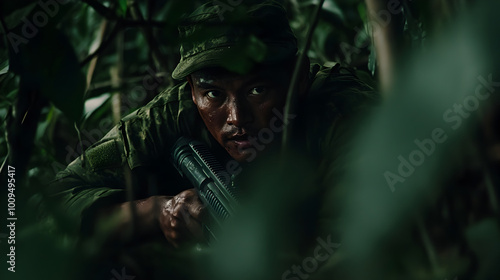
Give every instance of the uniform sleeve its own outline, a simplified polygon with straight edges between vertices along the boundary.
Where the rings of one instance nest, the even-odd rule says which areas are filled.
[[[366,119],[379,102],[379,95],[373,88],[358,78],[354,71],[337,66],[332,68],[317,69],[311,84],[306,111],[307,118],[304,124],[305,130],[307,149],[315,158],[318,165],[316,169],[317,179],[313,186],[317,191],[317,204],[319,208],[316,234],[322,236],[326,234],[331,235],[333,240],[341,237],[340,219],[342,211],[344,186],[339,184],[348,167],[349,156],[352,151],[355,135],[362,127],[363,120]]]
[[[185,85],[180,85],[158,96],[145,106],[126,117],[104,137],[85,151],[81,156],[67,166],[65,170],[59,173],[49,187],[51,191],[51,201],[55,201],[62,209],[70,221],[74,221],[76,229],[81,232],[85,232],[89,227],[97,210],[115,204],[125,202],[129,194],[125,194],[125,183],[131,185],[133,199],[139,199],[147,196],[161,194],[169,195],[179,190],[179,176],[168,160],[171,146],[181,135],[190,136],[192,129],[196,129],[195,108],[185,89]],[[147,187],[150,173],[161,173],[163,180],[153,180],[155,185],[163,184],[160,190],[155,186],[155,191],[151,192]],[[162,172],[155,172],[161,169]]]
[[[99,208],[125,201],[124,180],[124,168],[128,168],[121,148],[122,144],[118,135],[118,127],[115,127],[102,139],[93,145],[81,156],[68,165],[66,169],[58,173],[55,179],[50,183],[49,188],[51,193],[49,200],[57,205],[56,210],[62,211],[64,217],[68,220],[70,224],[67,228],[81,232],[85,232],[89,226],[89,221],[93,216],[94,212]]]
[[[169,156],[170,149],[177,139],[181,136],[188,136],[199,138],[204,128],[199,117],[196,107],[192,101],[190,90],[185,83],[171,90],[168,94],[160,95],[147,105],[141,108],[134,113],[123,119],[120,129],[123,137],[124,149],[127,162],[132,169],[141,166],[148,165],[151,158],[164,158]]]
[[[338,65],[332,68],[321,69],[316,74],[311,86],[311,94],[308,108],[307,133],[307,143],[309,150],[322,160],[321,169],[331,177],[342,173],[346,158],[351,150],[352,140],[364,119],[379,102],[379,95],[373,88],[359,78],[354,71]]]

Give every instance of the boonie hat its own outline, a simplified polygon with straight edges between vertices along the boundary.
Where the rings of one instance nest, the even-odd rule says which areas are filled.
[[[179,28],[181,43],[180,49],[181,59],[171,76],[175,79],[181,79],[198,70],[211,67],[223,67],[230,71],[241,74],[248,73],[256,64],[273,64],[294,57],[297,52],[297,41],[290,27],[285,10],[281,5],[273,1],[268,1],[247,7],[244,2],[230,10],[224,10],[219,6],[209,3],[204,4],[183,21]]]

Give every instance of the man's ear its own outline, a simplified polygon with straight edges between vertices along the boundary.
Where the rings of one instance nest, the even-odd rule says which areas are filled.
[[[196,101],[194,93],[194,88],[191,75],[188,75],[187,78],[187,80],[191,90],[191,96],[194,103],[196,104]]]

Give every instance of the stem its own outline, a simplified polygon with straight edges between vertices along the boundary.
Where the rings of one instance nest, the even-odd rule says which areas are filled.
[[[379,15],[381,11],[387,11],[388,0],[365,0],[367,8],[367,13],[371,23],[375,23],[377,25],[372,27],[372,37],[375,47],[379,73],[381,87],[382,91],[387,93],[390,90],[394,80],[395,71],[394,70],[397,59],[404,48],[402,40],[403,38],[403,28],[402,13],[398,14],[392,14],[388,20],[380,17]]]
[[[124,65],[123,61],[124,49],[124,38],[123,33],[120,33],[117,39],[117,54],[118,58],[116,66],[111,68],[110,71],[111,81],[114,88],[121,88],[122,82],[123,73]],[[115,124],[119,123],[121,116],[121,91],[113,92],[111,102],[112,100],[112,111],[113,119]]]
[[[99,14],[105,18],[111,20],[118,20],[120,17],[112,10],[108,8],[102,4],[96,1],[92,0],[82,0],[83,3],[85,3],[90,6]]]
[[[436,251],[429,236],[424,223],[421,216],[417,216],[416,218],[416,222],[419,233],[426,253],[430,264],[434,274],[437,274],[437,272],[439,268],[439,264],[438,264]]]
[[[143,81],[145,76],[150,74],[144,74],[144,75],[127,77],[122,77],[121,87],[117,88],[118,87],[113,87],[112,81],[107,81],[91,84],[87,90],[87,98],[95,97],[100,94],[118,91],[126,89],[130,89],[130,86],[134,86]],[[167,78],[169,74],[165,72],[158,72],[160,73],[155,73],[154,77],[163,79]]]
[[[155,38],[150,27],[148,26],[142,26],[141,30],[152,53],[155,64],[156,69],[161,69],[163,65],[168,65],[168,59],[159,49],[157,44],[154,44]],[[135,1],[130,5],[130,10],[133,20],[144,21],[144,18],[140,10],[136,1]],[[174,85],[172,79],[169,74],[168,79],[170,85]]]
[[[98,56],[101,52],[103,52],[110,43],[117,35],[121,28],[121,24],[120,23],[116,23],[113,29],[107,39],[102,43],[101,44],[97,50],[88,56],[80,63],[80,67],[84,66],[91,61],[94,57]]]
[[[297,100],[298,90],[297,91],[300,74],[308,51],[310,47],[314,31],[316,27],[319,20],[319,15],[322,9],[325,0],[320,0],[319,4],[318,4],[314,13],[313,21],[308,31],[306,43],[303,49],[300,54],[296,63],[291,81],[288,90],[286,103],[285,107],[284,112],[285,119],[296,111]],[[285,124],[283,132],[282,145],[282,153],[286,150],[290,144],[290,139],[293,133],[292,126],[291,124]]]
[[[38,124],[42,110],[48,103],[47,99],[41,95],[39,88],[35,85],[28,83],[24,77],[21,77],[18,96],[17,100],[15,104],[11,120],[7,122],[9,127],[6,127],[7,135],[7,143],[9,154],[8,164],[16,168],[16,174],[19,174],[20,181],[24,180],[27,172],[34,145],[34,141]]]
[[[87,73],[87,89],[88,89],[91,83],[93,74],[95,70],[96,64],[97,66],[98,54],[91,59],[89,67]],[[108,20],[103,20],[103,22],[101,23],[99,35],[97,39],[97,42],[100,46],[104,38],[107,27]],[[91,54],[97,50],[98,49],[91,48],[91,50],[89,50],[89,54]]]

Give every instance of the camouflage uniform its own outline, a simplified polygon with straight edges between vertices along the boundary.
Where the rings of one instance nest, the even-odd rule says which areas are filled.
[[[180,136],[186,136],[198,139],[206,143],[222,158],[228,157],[224,150],[212,137],[205,126],[192,99],[189,85],[185,82],[163,92],[148,104],[121,120],[121,122],[58,175],[52,186],[56,191],[57,201],[61,202],[67,214],[71,216],[72,220],[85,222],[86,218],[91,218],[94,209],[126,201],[125,189],[126,182],[125,177],[131,174],[133,200],[153,195],[174,195],[190,187],[183,184],[177,172],[169,161],[171,147]],[[351,116],[357,116],[377,99],[371,88],[360,80],[348,70],[339,66],[321,69],[317,65],[312,67],[310,87],[305,105],[298,118],[293,120],[299,132],[305,131],[302,141],[302,152],[317,158],[319,163],[323,154],[334,152],[334,158],[338,158],[346,139],[350,137]],[[81,225],[84,230],[87,225]]]

